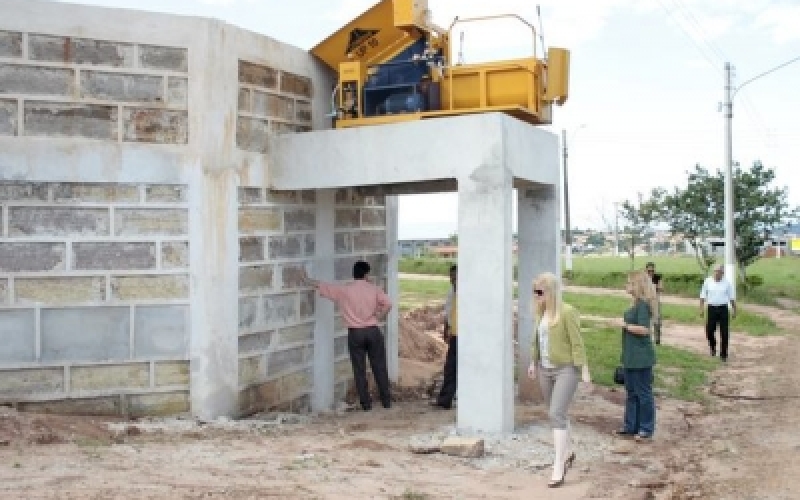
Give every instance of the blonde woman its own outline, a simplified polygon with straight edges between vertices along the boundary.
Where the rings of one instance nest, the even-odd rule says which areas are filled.
[[[581,378],[586,383],[590,383],[590,378],[584,344],[580,331],[580,320],[578,312],[571,306],[562,302],[559,281],[552,273],[543,273],[534,280],[533,286],[536,327],[534,332],[532,350],[532,360],[527,373],[532,380],[538,378],[544,400],[548,407],[554,440],[555,456],[549,487],[560,487],[564,482],[566,472],[576,458],[572,451],[567,413]]]
[[[656,291],[649,276],[643,270],[629,273],[626,290],[633,298],[632,306],[624,312],[623,318],[621,363],[624,369],[624,381],[627,394],[624,417],[624,427],[616,433],[622,436],[634,436],[637,441],[649,441],[655,432],[655,405],[652,388],[653,378],[653,367],[656,361],[655,350],[650,334],[651,318],[656,317],[658,304]]]

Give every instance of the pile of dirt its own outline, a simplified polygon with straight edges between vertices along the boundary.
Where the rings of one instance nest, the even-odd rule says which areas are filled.
[[[446,352],[446,345],[443,341],[441,335],[444,319],[444,313],[443,306],[426,306],[402,314],[399,321],[399,357],[417,361],[442,363]]]
[[[41,445],[82,442],[86,441],[110,443],[114,437],[107,427],[108,419],[78,416],[69,416],[21,413],[12,408],[0,407],[0,447],[16,445]]]

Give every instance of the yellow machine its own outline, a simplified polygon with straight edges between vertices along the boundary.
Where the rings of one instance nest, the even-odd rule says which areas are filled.
[[[381,124],[443,116],[495,111],[507,113],[532,124],[550,124],[552,104],[562,105],[568,97],[569,51],[558,48],[548,48],[546,60],[536,59],[536,31],[533,25],[516,15],[456,19],[447,31],[431,23],[427,0],[382,0],[311,50],[313,54],[338,73],[339,80],[334,93],[334,109],[332,113],[337,128]],[[454,26],[460,23],[482,21],[505,17],[515,18],[526,24],[532,31],[533,55],[528,58],[467,65],[453,64],[450,41]]]

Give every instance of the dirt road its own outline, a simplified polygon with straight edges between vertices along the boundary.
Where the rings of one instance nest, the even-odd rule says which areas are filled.
[[[242,421],[199,422],[177,419],[114,423],[96,418],[21,414],[0,407],[0,499],[261,499],[265,498],[318,499],[568,499],[591,498],[616,499],[796,499],[800,490],[800,382],[797,364],[800,354],[800,317],[775,310],[766,311],[784,315],[784,327],[793,334],[766,338],[735,337],[731,361],[712,375],[707,406],[658,398],[657,436],[653,443],[641,445],[611,437],[611,431],[619,426],[624,394],[616,389],[596,387],[580,394],[572,410],[577,460],[563,489],[546,489],[552,455],[545,409],[539,405],[519,405],[516,414],[517,431],[512,435],[486,438],[487,456],[479,459],[461,459],[440,454],[418,455],[408,452],[411,436],[442,436],[453,432],[456,411],[433,411],[420,399],[397,403],[392,409],[342,413],[313,417],[269,414]],[[669,342],[704,352],[694,330],[668,324]],[[418,383],[412,374],[430,376],[441,362],[413,360],[400,365],[411,385]]]

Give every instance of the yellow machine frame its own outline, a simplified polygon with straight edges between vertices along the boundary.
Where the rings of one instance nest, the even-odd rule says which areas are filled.
[[[338,84],[334,93],[336,128],[392,123],[444,116],[498,111],[506,113],[533,124],[548,124],[552,122],[552,104],[562,105],[568,99],[569,65],[569,50],[549,47],[546,60],[536,59],[536,28],[518,15],[497,15],[455,20],[446,31],[427,21],[430,14],[426,0],[382,0],[312,49],[312,53],[338,73]],[[441,50],[446,56],[446,66],[439,68],[431,68],[430,80],[441,85],[440,110],[391,114],[376,116],[364,116],[364,89],[370,74],[370,66],[387,63],[424,37],[430,51]],[[533,56],[527,58],[466,65],[454,65],[450,43],[456,24],[488,21],[504,18],[516,19],[531,29]]]

